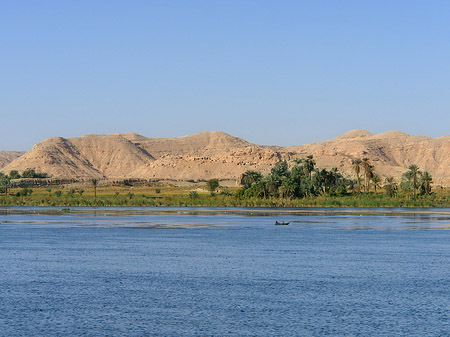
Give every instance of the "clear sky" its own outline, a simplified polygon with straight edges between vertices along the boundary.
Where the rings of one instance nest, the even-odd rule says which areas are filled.
[[[0,150],[28,150],[36,142],[51,136],[73,137],[91,133],[100,134],[134,132],[150,137],[175,137],[208,130],[220,130],[258,144],[296,145],[329,139],[356,127],[376,133],[395,129],[414,135],[441,136],[450,135],[450,1],[380,0],[373,1],[317,0],[304,1],[224,0],[184,1],[168,0],[104,0],[55,1],[45,0],[0,0],[0,107],[1,117]]]

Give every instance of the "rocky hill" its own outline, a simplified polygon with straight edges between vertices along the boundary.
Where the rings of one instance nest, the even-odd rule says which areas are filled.
[[[19,157],[25,153],[26,152],[16,151],[0,151],[0,168],[1,168],[7,165],[15,159]]]
[[[158,179],[196,180],[215,178],[224,179],[238,179],[241,174],[247,170],[257,170],[267,173],[276,161],[283,160],[291,161],[312,154],[319,167],[331,168],[336,167],[345,174],[353,176],[351,164],[354,159],[369,157],[375,166],[375,171],[382,176],[400,177],[410,164],[415,164],[432,174],[436,184],[450,186],[450,136],[435,138],[411,136],[398,131],[391,131],[379,134],[373,134],[364,130],[353,130],[338,137],[324,142],[288,147],[267,146],[257,145],[219,131],[203,132],[188,136],[172,138],[149,138],[134,133],[103,135],[89,135],[67,139],[59,137],[48,138],[37,144],[30,150],[19,157],[9,156],[9,161],[1,159],[4,152],[0,152],[0,168],[4,162],[3,172],[14,170],[22,171],[29,168],[48,173],[57,178],[87,179],[91,177],[117,179],[131,178]]]

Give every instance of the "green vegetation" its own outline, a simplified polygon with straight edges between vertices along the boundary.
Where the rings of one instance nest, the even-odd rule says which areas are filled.
[[[207,187],[208,189],[211,193],[215,191],[219,186],[219,180],[217,179],[211,179],[207,181]]]
[[[0,182],[0,188],[3,188],[6,181],[7,179],[11,184],[11,180],[15,180],[23,178],[36,178],[34,179],[50,178],[50,177],[47,173],[43,173],[37,172],[33,169],[27,169],[20,174],[17,170],[11,170],[8,176],[0,172],[0,178],[4,180]]]
[[[1,174],[0,177],[0,192],[3,192],[5,196],[5,199],[8,195],[8,192],[11,186],[11,180],[8,176]]]
[[[276,197],[243,197],[241,189],[235,188],[227,188],[224,193],[219,192],[212,196],[206,188],[202,191],[192,191],[190,187],[160,187],[161,193],[156,193],[154,188],[148,187],[125,187],[103,186],[98,188],[96,198],[93,190],[87,190],[81,195],[77,191],[72,194],[68,188],[54,188],[50,194],[45,187],[33,188],[32,193],[23,193],[21,188],[12,189],[6,198],[2,192],[0,196],[0,206],[58,206],[62,207],[85,206],[176,206],[181,207],[185,206],[228,207],[448,207],[450,203],[450,190],[437,190],[428,195],[418,193],[414,201],[412,194],[399,189],[392,198],[386,192],[354,193],[350,192],[342,196],[333,196],[326,194],[321,194],[316,196],[300,198]],[[17,192],[21,192],[19,197]]]
[[[346,178],[334,168],[329,171],[325,169],[316,169],[316,164],[312,156],[309,156],[305,159],[301,159],[295,160],[291,169],[286,161],[277,162],[271,170],[270,174],[264,177],[258,172],[252,171],[248,171],[243,174],[241,178],[241,183],[243,187],[239,192],[241,198],[252,198],[257,197],[265,199],[268,198],[285,198],[292,199],[316,197],[321,195],[336,196],[343,196],[347,194],[347,190],[354,189],[354,182]]]
[[[20,179],[21,177],[21,176],[17,170],[11,170],[9,174],[9,177],[12,179]]]
[[[90,180],[92,181],[91,182],[93,186],[94,190],[94,198],[98,197],[97,196],[97,188],[98,180],[94,178]]]
[[[49,178],[49,175],[46,173],[39,173],[37,172],[33,169],[28,169],[24,171],[23,172],[21,175],[16,171],[11,171],[10,175],[13,172],[16,174],[17,178],[12,178],[11,176],[12,179],[27,178]]]
[[[0,173],[0,206],[59,206],[63,207],[76,206],[196,206],[219,207],[446,207],[450,206],[450,192],[444,189],[432,190],[433,179],[428,172],[421,172],[416,165],[411,165],[398,183],[391,177],[386,177],[383,181],[368,158],[353,160],[353,176],[344,176],[337,168],[327,169],[317,167],[313,155],[290,162],[282,161],[277,162],[266,176],[256,171],[246,171],[240,178],[241,188],[220,186],[219,179],[211,179],[202,185],[196,185],[195,190],[191,187],[177,187],[160,184],[152,187],[127,184],[123,186],[109,186],[104,183],[99,185],[97,179],[92,179],[84,184],[51,187],[11,188],[11,176],[17,177],[18,173],[14,172],[9,176]]]

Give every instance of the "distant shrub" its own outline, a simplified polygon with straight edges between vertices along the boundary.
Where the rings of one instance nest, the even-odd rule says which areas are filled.
[[[62,191],[61,190],[57,190],[56,192],[55,190],[55,194],[58,198],[59,197],[62,195]]]
[[[33,192],[33,190],[28,188],[23,188],[23,189],[17,192],[16,195],[16,196],[20,197],[18,196],[27,196],[32,194]]]
[[[23,171],[21,176],[24,178],[47,178],[50,176],[46,173],[39,173],[37,172],[33,169],[28,169],[24,171]]]
[[[190,191],[189,196],[191,199],[198,199],[199,197],[199,195],[197,191]]]
[[[12,179],[20,179],[21,177],[21,176],[17,170],[11,170],[9,174],[9,177]]]
[[[220,194],[224,196],[230,196],[232,195],[230,191],[227,189],[225,189],[221,191]]]
[[[210,192],[214,192],[217,188],[218,186],[219,188],[219,180],[217,179],[211,179],[207,181],[207,187]]]

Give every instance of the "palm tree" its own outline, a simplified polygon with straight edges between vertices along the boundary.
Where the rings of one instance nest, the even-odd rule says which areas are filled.
[[[256,185],[258,188],[259,194],[261,195],[262,193],[263,198],[266,199],[268,194],[268,190],[267,185],[265,181],[266,180],[261,180],[257,182]]]
[[[411,180],[409,181],[412,183],[413,191],[413,197],[415,201],[416,199],[416,190],[418,186],[418,178],[420,173],[419,168],[417,165],[411,165],[408,167],[409,171],[408,172]]]
[[[396,193],[398,188],[396,183],[394,182],[393,177],[387,177],[385,180],[384,188],[386,192],[386,193],[389,197],[393,197]]]
[[[275,177],[275,176],[271,174],[265,178],[264,183],[265,185],[269,196],[275,196],[275,198],[278,194],[278,188],[280,185],[280,180]]]
[[[362,191],[361,190],[361,183],[360,178],[361,166],[362,162],[361,159],[357,159],[352,161],[352,166],[355,173],[356,173],[358,186],[358,192]]]
[[[364,170],[364,174],[365,186],[366,191],[368,191],[368,182],[367,182],[369,166],[370,167],[372,166],[370,161],[368,157],[364,158],[363,157],[361,165]],[[370,177],[370,174],[369,175]]]
[[[288,165],[286,161],[285,160],[283,161],[279,161],[272,167],[271,171],[271,175],[275,176],[276,178],[281,179],[281,177],[286,176],[288,173]]]
[[[426,171],[424,171],[424,172],[420,174],[420,186],[421,192],[422,194],[429,195],[431,192],[432,176]]]
[[[296,164],[291,168],[290,173],[290,175],[293,180],[300,186],[302,185],[302,181],[304,177],[305,174],[305,170],[303,166],[304,159],[298,158],[297,158],[292,161]]]
[[[375,174],[374,171],[374,167],[371,165],[369,165],[369,166],[365,168],[366,187],[367,192],[371,191],[370,190],[370,182],[373,178]]]
[[[378,174],[374,173],[373,172],[372,181],[374,187],[375,193],[375,195],[377,191],[377,187],[381,187],[380,186],[381,179]]]
[[[316,191],[320,191],[321,194],[325,194],[327,192],[327,188],[328,172],[326,169],[319,170],[317,170],[315,175],[314,178],[314,183],[313,185]]]
[[[94,196],[96,199],[96,190],[98,182],[99,181],[95,178],[93,178],[92,177],[91,182],[94,188]]]
[[[290,178],[284,177],[283,178],[281,182],[281,187],[280,185],[279,189],[283,198],[287,198],[285,197],[291,198],[294,196],[295,192],[295,187],[292,180]]]
[[[259,182],[262,178],[262,174],[261,173],[257,171],[247,170],[246,172],[242,174],[240,182],[241,185],[245,186],[245,188],[248,188],[255,183]]]
[[[304,166],[305,170],[307,173],[311,182],[312,179],[312,172],[313,172],[315,168],[315,164],[316,164],[314,160],[313,159],[313,155],[308,155],[306,159],[304,161]]]

